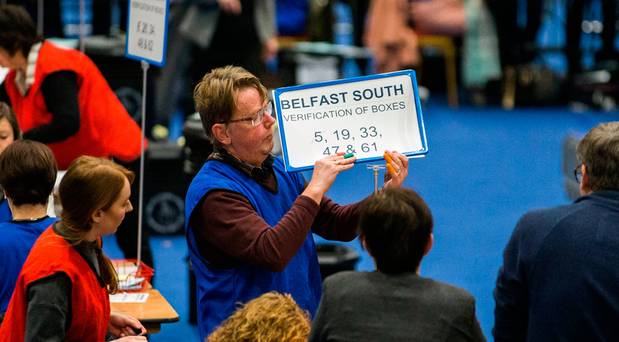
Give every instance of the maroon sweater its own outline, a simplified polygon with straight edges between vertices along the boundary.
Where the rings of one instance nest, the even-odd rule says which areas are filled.
[[[215,190],[207,194],[193,212],[190,221],[192,227],[201,227],[195,230],[197,244],[201,255],[215,267],[226,268],[234,267],[242,263],[249,263],[275,271],[282,271],[301,246],[310,230],[326,239],[344,241],[350,241],[356,237],[359,215],[359,203],[343,206],[337,204],[325,196],[319,206],[310,198],[302,195],[297,198],[290,209],[275,226],[271,227],[258,214],[247,199],[239,193]],[[272,166],[272,157],[268,158],[260,168],[250,166],[239,161],[224,151],[216,151],[208,159],[215,159],[231,164],[249,175],[257,182],[273,193],[277,193],[277,183]]]

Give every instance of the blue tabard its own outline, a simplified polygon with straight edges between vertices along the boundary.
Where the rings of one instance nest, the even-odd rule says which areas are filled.
[[[224,190],[238,193],[247,198],[258,214],[271,226],[275,226],[291,207],[295,200],[303,190],[304,181],[301,175],[287,173],[280,158],[276,158],[273,165],[278,185],[278,192],[274,194],[239,170],[225,163],[214,160],[207,161],[191,183],[186,196],[185,214],[186,234],[190,256],[197,283],[197,299],[198,321],[201,340],[205,339],[219,324],[233,313],[239,302],[244,303],[269,291],[277,291],[283,293],[290,293],[300,307],[307,311],[313,316],[319,303],[321,292],[321,278],[315,245],[311,233],[308,234],[303,244],[282,272],[274,272],[249,264],[244,264],[233,268],[221,269],[213,267],[199,254],[193,230],[201,227],[189,227],[190,218],[194,209],[206,194],[214,190]]]
[[[12,221],[0,223],[0,312],[6,311],[9,302],[15,286],[16,281],[23,265],[34,243],[44,230],[58,220],[54,217],[47,217],[34,221]]]

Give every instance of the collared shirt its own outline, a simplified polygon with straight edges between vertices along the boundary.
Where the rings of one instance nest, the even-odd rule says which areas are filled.
[[[214,152],[209,155],[208,160],[218,160],[230,164],[244,173],[275,194],[278,190],[277,181],[273,169],[274,156],[269,155],[260,167],[255,166],[244,162],[240,160],[221,147],[214,146]]]
[[[34,83],[35,79],[36,65],[42,43],[43,42],[38,42],[33,45],[30,50],[27,59],[27,66],[25,74],[19,71],[16,72],[15,82],[18,90],[23,97]]]

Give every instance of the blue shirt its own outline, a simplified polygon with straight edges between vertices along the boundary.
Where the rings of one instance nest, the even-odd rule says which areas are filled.
[[[34,221],[26,220],[12,221],[0,223],[0,312],[5,312],[14,289],[16,281],[23,265],[34,243],[44,230],[57,221],[57,218],[46,217]]]

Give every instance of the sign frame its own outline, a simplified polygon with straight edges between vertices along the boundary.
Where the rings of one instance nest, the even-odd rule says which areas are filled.
[[[417,125],[419,130],[419,136],[421,145],[421,149],[413,151],[397,151],[411,158],[424,157],[428,152],[427,138],[418,88],[415,71],[410,69],[392,72],[363,76],[335,80],[309,84],[278,88],[272,91],[273,102],[279,127],[279,133],[282,150],[282,156],[284,161],[285,167],[288,172],[298,172],[313,169],[314,165],[309,165],[296,167],[291,165],[286,137],[286,128],[282,113],[282,105],[280,97],[284,93],[302,90],[325,87],[350,83],[354,83],[402,76],[408,76],[411,81],[413,94],[413,103],[415,107]],[[361,158],[357,159],[356,163],[361,163],[370,162],[383,159],[381,152],[381,156]],[[415,115],[411,111],[410,115]]]
[[[165,2],[164,7],[165,11],[164,20],[164,29],[163,38],[162,55],[161,60],[157,60],[147,57],[135,54],[129,53],[129,42],[132,30],[131,29],[132,20],[131,22],[132,14],[132,4],[135,0],[129,0],[127,5],[128,7],[128,14],[127,23],[125,45],[125,57],[135,60],[140,61],[144,61],[159,67],[164,67],[167,61],[166,57],[167,53],[168,35],[168,26],[169,6],[170,0],[162,0]]]

